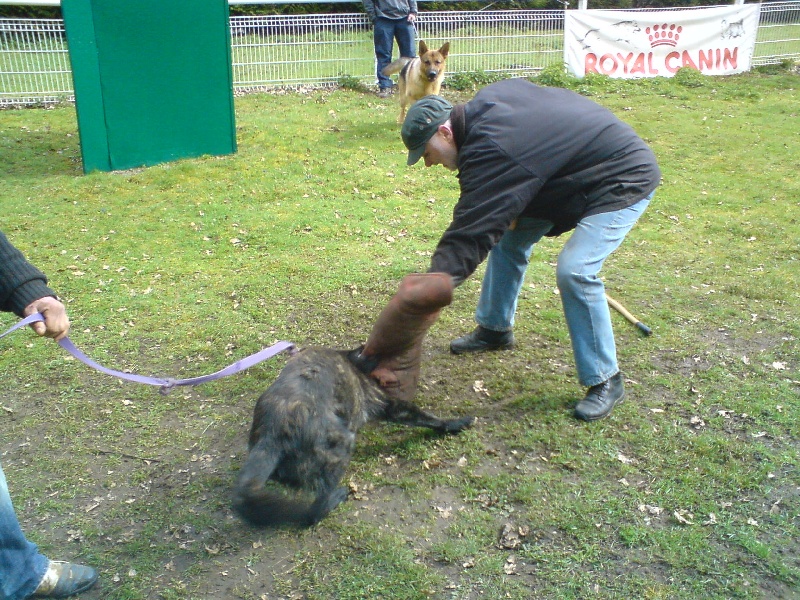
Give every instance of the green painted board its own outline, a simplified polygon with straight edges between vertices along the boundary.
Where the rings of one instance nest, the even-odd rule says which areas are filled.
[[[203,155],[225,155],[236,151],[228,2],[223,0],[61,0],[72,68],[84,171],[125,169]]]

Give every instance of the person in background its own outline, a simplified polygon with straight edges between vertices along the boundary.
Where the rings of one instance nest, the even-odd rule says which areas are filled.
[[[416,0],[362,0],[368,16],[374,27],[373,37],[376,60],[376,73],[379,87],[378,96],[386,98],[392,93],[394,84],[390,78],[382,73],[383,69],[392,62],[393,41],[397,40],[400,57],[416,57],[414,23],[418,11]]]
[[[589,390],[574,410],[575,417],[589,422],[607,416],[624,397],[623,379],[618,366],[614,336],[604,285],[598,275],[606,258],[619,246],[648,205],[662,177],[653,152],[634,130],[604,107],[576,93],[560,88],[540,87],[524,79],[510,79],[485,86],[468,103],[453,106],[442,97],[430,95],[413,104],[400,131],[411,166],[423,158],[426,166],[440,165],[457,172],[461,192],[449,226],[440,239],[427,273],[407,275],[376,321],[361,355],[365,369],[390,393],[411,397],[417,386],[422,339],[444,306],[451,302],[453,291],[488,257],[476,314],[477,328],[451,343],[451,352],[459,354],[508,348],[515,344],[513,328],[517,302],[532,249],[542,237],[572,232],[559,254],[555,275],[575,357],[579,382]]]
[[[90,567],[64,562],[50,560],[40,553],[36,545],[26,539],[21,529],[11,501],[5,476],[0,465],[0,600],[18,600],[26,598],[63,598],[83,592],[93,586],[99,577],[97,571]],[[4,234],[0,231],[0,310],[15,313],[22,318],[40,312],[45,321],[30,324],[38,335],[59,340],[67,336],[70,324],[64,306],[48,286],[46,276],[27,261],[20,251],[11,244]]]

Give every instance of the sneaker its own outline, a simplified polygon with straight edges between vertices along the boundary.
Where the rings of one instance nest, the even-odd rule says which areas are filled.
[[[458,354],[471,353],[512,348],[515,343],[513,331],[496,331],[485,328],[479,325],[470,333],[451,342],[450,349],[453,354]]]
[[[621,373],[618,373],[606,381],[594,386],[590,387],[584,399],[577,404],[575,408],[574,414],[576,418],[587,421],[594,421],[605,417],[610,414],[614,406],[622,402],[624,398],[624,383]]]
[[[35,591],[32,597],[37,598],[65,598],[86,591],[94,585],[99,577],[97,571],[91,567],[59,561],[50,561],[46,572],[41,582]]]
[[[393,92],[393,87],[385,87],[387,88],[382,88],[378,91],[377,96],[380,98],[387,98],[391,96]]]

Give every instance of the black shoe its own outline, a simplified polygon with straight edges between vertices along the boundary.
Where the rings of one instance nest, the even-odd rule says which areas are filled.
[[[95,584],[98,578],[98,572],[91,567],[59,561],[50,561],[45,576],[35,591],[32,597],[37,598],[64,598],[75,595],[87,590]]]
[[[451,342],[450,347],[452,353],[457,354],[480,352],[492,350],[506,349],[514,346],[515,342],[513,331],[496,331],[485,328],[479,325],[470,333]]]
[[[590,387],[584,399],[577,404],[575,408],[574,414],[576,418],[587,421],[594,421],[605,417],[610,414],[615,405],[623,401],[624,397],[624,386],[622,374],[618,372],[617,374],[613,376],[603,383]]]

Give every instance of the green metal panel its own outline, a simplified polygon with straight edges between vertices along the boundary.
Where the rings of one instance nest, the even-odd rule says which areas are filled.
[[[125,169],[207,154],[220,155],[236,152],[228,0],[61,0],[72,66],[84,171]]]

